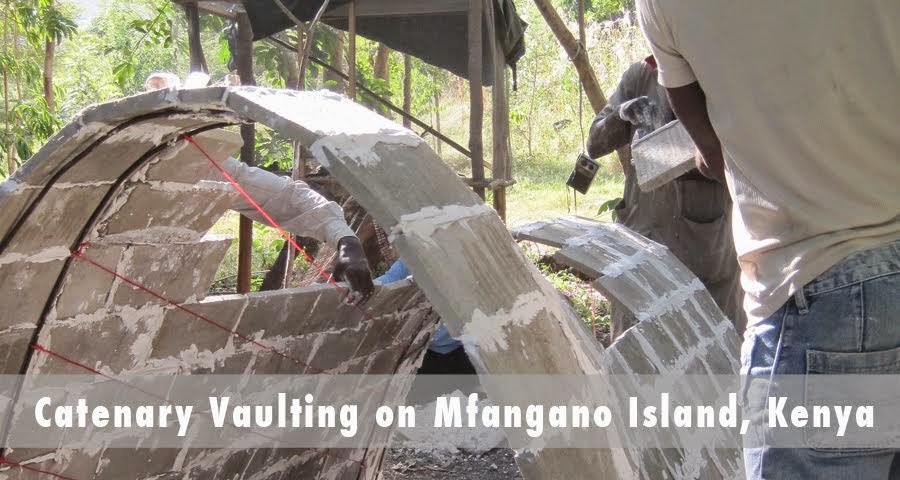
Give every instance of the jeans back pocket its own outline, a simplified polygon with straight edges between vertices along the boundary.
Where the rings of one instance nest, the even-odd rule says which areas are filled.
[[[807,360],[807,374],[804,387],[805,405],[808,415],[807,424],[804,428],[804,438],[809,448],[834,455],[849,455],[868,454],[893,450],[900,442],[900,404],[896,374],[900,376],[900,347],[881,351],[854,353],[808,350],[806,354]],[[864,426],[871,422],[871,427]]]

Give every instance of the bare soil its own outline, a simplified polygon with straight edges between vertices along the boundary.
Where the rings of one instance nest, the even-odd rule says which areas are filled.
[[[507,448],[498,448],[482,453],[472,453],[461,450],[456,452],[434,451],[399,448],[388,450],[381,476],[381,480],[513,480],[522,478],[515,463],[513,451]]]
[[[523,479],[515,463],[513,450],[506,448],[498,448],[485,452],[469,452],[462,450],[452,452],[403,448],[393,448],[387,452],[380,480],[514,480]],[[608,324],[597,325],[595,336],[607,348],[610,343],[610,330]]]

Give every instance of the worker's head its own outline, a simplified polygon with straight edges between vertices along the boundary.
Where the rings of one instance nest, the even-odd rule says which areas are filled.
[[[151,91],[160,89],[173,88],[175,89],[180,88],[180,80],[175,74],[164,72],[154,72],[149,75],[145,81],[145,91]]]

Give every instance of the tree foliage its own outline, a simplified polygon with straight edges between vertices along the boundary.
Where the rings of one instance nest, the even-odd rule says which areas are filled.
[[[60,44],[64,39],[70,38],[75,34],[77,27],[75,22],[71,15],[71,10],[67,8],[60,8],[50,0],[39,0],[35,1],[19,1],[16,16],[24,32],[24,36],[33,48],[40,49],[45,41],[53,41]]]
[[[584,0],[585,18],[588,21],[601,21],[608,20],[624,10],[632,8],[634,4],[634,0]],[[561,5],[562,9],[571,20],[577,19],[579,0],[562,0]]]
[[[74,36],[77,30],[74,18],[74,11],[71,5],[47,0],[7,0],[2,6],[3,30],[3,46],[0,55],[0,74],[3,80],[3,130],[0,139],[0,174],[8,175],[25,159],[29,158],[37,147],[48,139],[61,126],[61,121],[48,105],[41,78],[48,43],[58,44]],[[62,96],[60,91],[49,91],[51,95]]]

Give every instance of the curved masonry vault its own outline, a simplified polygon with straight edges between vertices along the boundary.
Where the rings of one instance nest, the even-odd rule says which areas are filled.
[[[152,92],[89,108],[58,133],[0,189],[0,294],[4,308],[0,318],[0,374],[85,373],[30,346],[36,343],[107,374],[142,373],[302,373],[310,370],[261,352],[227,332],[187,319],[187,315],[69,254],[88,241],[83,255],[245,335],[275,341],[316,369],[337,373],[413,373],[440,314],[453,334],[461,338],[480,373],[643,373],[673,369],[733,374],[737,364],[736,334],[697,282],[668,252],[650,245],[630,232],[570,219],[530,226],[518,236],[561,246],[560,253],[598,276],[597,287],[631,307],[643,321],[606,352],[583,328],[579,317],[523,254],[499,218],[475,196],[417,135],[335,94],[238,87]],[[183,137],[191,134],[215,159],[224,158],[234,147],[221,139],[219,128],[247,121],[263,124],[310,147],[313,154],[390,235],[391,242],[415,276],[416,285],[405,282],[380,287],[365,316],[340,303],[336,289],[326,285],[246,295],[204,296],[231,240],[206,234],[235,198]],[[7,459],[77,479],[157,478],[352,479],[377,477],[384,450],[367,449],[333,455],[321,450],[273,449],[236,451],[186,448],[127,450],[6,450]],[[627,478],[736,478],[735,451],[700,452],[612,449],[545,449],[516,458],[525,478]],[[635,287],[654,275],[669,278],[670,293]],[[43,478],[22,469],[0,471],[0,478]],[[484,385],[495,404],[514,403],[505,392]],[[382,321],[392,335],[374,335],[369,321]],[[643,277],[627,273],[650,267]],[[671,301],[653,302],[661,294]]]
[[[553,255],[555,260],[593,279],[593,287],[632,313],[639,322],[612,343],[602,356],[604,374],[616,375],[615,379],[633,378],[636,384],[616,385],[624,391],[640,392],[645,375],[670,374],[725,376],[737,374],[739,367],[740,339],[731,322],[721,311],[698,278],[663,246],[621,225],[577,217],[566,217],[524,225],[512,233],[514,237],[557,248]],[[743,477],[743,464],[740,449],[676,449],[638,449],[629,452],[629,459],[640,478],[730,479]],[[696,404],[704,403],[698,392]]]

